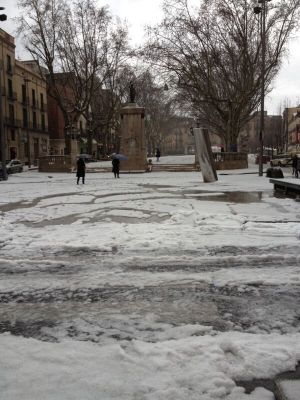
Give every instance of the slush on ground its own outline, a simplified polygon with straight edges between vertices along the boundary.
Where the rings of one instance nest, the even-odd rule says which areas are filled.
[[[255,165],[246,170],[218,171],[218,182],[203,184],[201,172],[154,172],[142,174],[122,174],[115,180],[112,173],[87,173],[85,185],[76,185],[75,174],[48,174],[31,171],[13,175],[0,185],[0,399],[7,400],[213,400],[274,400],[274,394],[260,386],[248,394],[237,382],[246,380],[272,378],[282,372],[295,369],[300,359],[300,258],[299,251],[300,229],[300,203],[291,198],[274,197],[273,186],[266,177],[259,177]],[[169,161],[162,156],[160,163]]]

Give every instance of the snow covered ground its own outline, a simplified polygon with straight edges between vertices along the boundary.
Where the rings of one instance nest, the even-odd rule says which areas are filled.
[[[293,369],[300,359],[300,259],[299,250],[300,228],[300,203],[292,199],[275,197],[269,179],[248,172],[257,171],[257,165],[245,171],[221,171],[217,182],[204,185],[200,172],[153,172],[149,174],[121,174],[121,179],[114,179],[112,173],[88,173],[85,185],[75,185],[75,174],[47,174],[31,171],[10,176],[8,181],[0,184],[0,399],[11,400],[80,400],[128,400],[199,400],[221,399],[232,400],[272,400],[273,394],[260,387],[249,395],[234,382],[241,380],[272,377],[280,372]],[[180,157],[162,157],[160,163],[180,163]],[[193,162],[193,156],[184,156],[182,163]]]

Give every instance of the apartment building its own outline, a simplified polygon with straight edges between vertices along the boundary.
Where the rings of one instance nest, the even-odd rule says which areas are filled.
[[[283,115],[283,129],[286,145],[286,151],[300,151],[300,106],[297,107],[285,108]]]
[[[0,53],[0,71],[2,108],[3,130],[6,146],[6,159],[19,159],[26,164],[32,164],[36,163],[39,157],[48,154],[49,148],[48,122],[47,111],[47,94],[45,81],[41,76],[34,62],[30,61],[19,61],[15,59],[15,48],[14,37],[0,29],[0,44],[1,48]]]
[[[264,136],[263,141],[264,143],[264,147],[275,149],[279,152],[283,151],[284,144],[284,140],[282,130],[282,115],[268,115],[266,110],[264,113]],[[253,153],[257,153],[258,149],[260,145],[259,141],[261,113],[256,111],[252,116],[252,117],[240,133],[239,137],[238,144],[239,151]]]

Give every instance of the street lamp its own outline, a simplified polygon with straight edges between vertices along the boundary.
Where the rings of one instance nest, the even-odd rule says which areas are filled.
[[[29,123],[29,112],[28,107],[29,99],[28,82],[30,82],[30,79],[26,78],[24,78],[24,81],[26,89],[26,99],[25,97],[26,105],[26,126],[27,138],[28,164],[28,168],[30,168],[31,164],[30,144],[30,140]]]
[[[93,131],[92,127],[93,119],[92,110],[91,106],[88,107],[87,126],[87,135],[88,135],[87,139],[88,147],[87,151],[89,155],[92,155],[93,139]]]
[[[0,17],[0,21],[6,21],[7,19],[7,15],[5,14],[1,14]],[[0,10],[4,10],[6,8],[4,7],[0,7]]]
[[[263,149],[264,127],[264,111],[265,89],[265,65],[266,43],[266,3],[271,0],[258,0],[259,5],[254,7],[254,14],[261,14],[261,39],[262,47],[261,52],[262,50],[261,59],[261,100],[260,121],[259,144],[259,176],[263,176]]]
[[[0,148],[1,152],[2,170],[2,179],[7,181],[8,177],[6,167],[6,144],[4,128],[3,123],[3,116],[2,103],[1,78],[2,68],[0,68]],[[8,17],[4,14],[0,14],[0,21],[5,21]],[[5,8],[0,6],[0,10],[4,10]]]

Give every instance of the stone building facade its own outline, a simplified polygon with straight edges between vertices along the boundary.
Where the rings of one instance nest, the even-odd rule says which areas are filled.
[[[32,62],[21,61],[15,60],[15,48],[14,37],[0,29],[0,66],[1,92],[2,106],[3,132],[6,146],[6,159],[19,159],[26,164],[35,164],[40,156],[48,154],[49,146],[47,107],[47,98],[46,85],[38,70]]]
[[[253,154],[257,153],[259,146],[260,121],[261,117],[260,112],[254,112],[252,117],[241,132],[239,136],[238,145],[239,151]],[[277,150],[277,152],[281,152],[283,148],[284,144],[284,140],[282,132],[282,115],[268,115],[266,110],[265,112],[264,117],[264,123],[265,127],[264,132],[264,140],[263,138],[264,147],[271,149]]]
[[[300,152],[300,106],[297,107],[285,108],[283,115],[283,132],[286,144],[285,149],[287,152],[291,151],[295,151]]]

